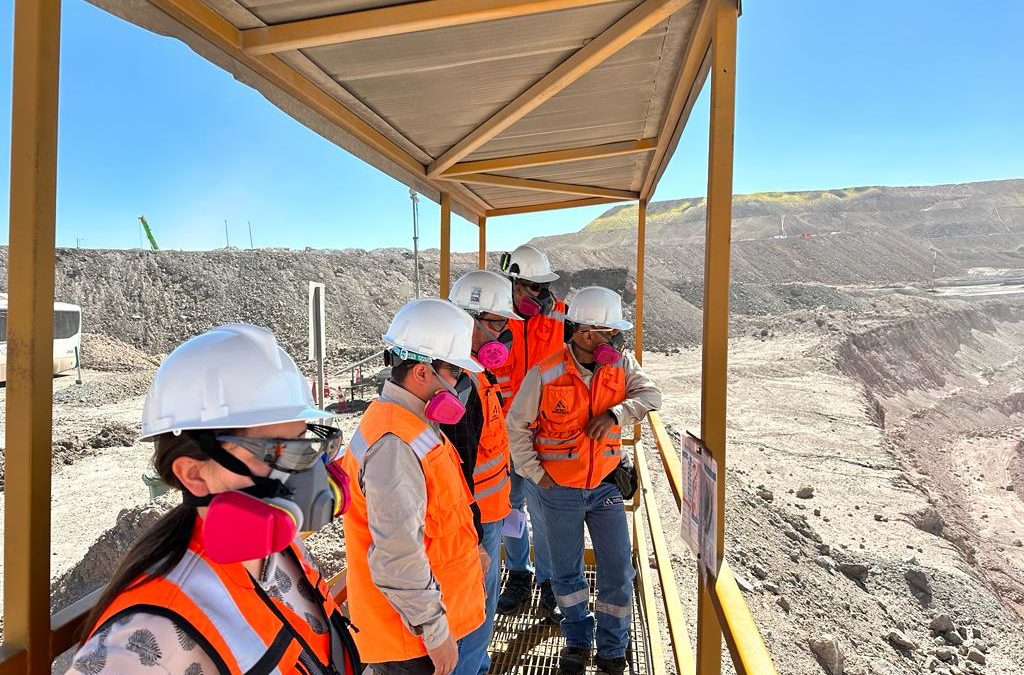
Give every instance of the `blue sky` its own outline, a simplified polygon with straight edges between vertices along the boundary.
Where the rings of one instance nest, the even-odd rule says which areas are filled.
[[[162,247],[204,249],[224,246],[224,219],[228,220],[232,245],[248,245],[247,221],[252,221],[256,245],[335,248],[411,245],[411,214],[407,188],[316,135],[180,43],[148,33],[80,0],[64,0],[58,194],[58,245],[129,248],[140,245],[136,216],[145,213]],[[983,12],[976,3],[875,0],[856,3],[747,0],[740,20],[735,175],[735,193],[874,185],[912,185],[1024,177],[1024,41],[1019,40],[1024,4],[1015,0],[991,0]],[[707,88],[655,196],[666,199],[703,194],[707,161]],[[605,210],[605,206],[494,219],[488,225],[490,249],[508,249],[538,234],[575,231]],[[12,2],[0,6],[0,205],[5,215],[8,205]],[[437,247],[438,205],[421,199],[421,247]],[[476,226],[455,218],[452,245],[458,250],[476,249]]]

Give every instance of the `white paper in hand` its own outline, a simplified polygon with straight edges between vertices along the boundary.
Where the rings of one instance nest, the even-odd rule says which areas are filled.
[[[509,514],[504,520],[501,530],[501,535],[516,538],[521,538],[525,530],[526,522],[526,516],[524,512],[516,509],[512,509]]]

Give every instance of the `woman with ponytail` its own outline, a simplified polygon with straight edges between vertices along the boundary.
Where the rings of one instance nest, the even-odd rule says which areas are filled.
[[[315,423],[329,414],[314,408],[304,376],[268,330],[245,324],[227,324],[182,343],[160,366],[146,399],[143,414],[143,440],[154,442],[154,466],[164,482],[182,492],[182,501],[133,544],[84,625],[83,641],[71,664],[70,674],[157,673],[213,674],[282,673],[354,675],[362,670],[347,622],[297,536],[300,530],[317,530],[348,508],[348,481],[337,460],[342,438],[339,429]]]

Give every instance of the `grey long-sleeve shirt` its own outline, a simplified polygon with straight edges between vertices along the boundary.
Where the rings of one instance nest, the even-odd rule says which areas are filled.
[[[372,542],[368,551],[369,572],[373,581],[415,635],[421,633],[427,649],[434,649],[447,639],[449,630],[439,586],[431,570],[424,543],[424,532],[427,501],[425,477],[419,460],[410,446],[392,434],[387,434],[368,449],[361,463],[358,480],[366,499],[369,525]],[[395,403],[411,411],[424,420],[424,401],[388,380],[379,398],[383,402]],[[440,437],[441,431],[435,423],[426,422]]]
[[[507,425],[513,464],[517,473],[539,483],[545,472],[533,444],[534,431],[531,427],[538,418],[542,388],[539,367],[533,367],[526,375],[507,416]],[[622,363],[625,373],[626,399],[609,409],[621,426],[631,425],[641,420],[649,411],[661,408],[662,392],[642,369],[631,354],[624,354]],[[579,363],[574,354],[573,360],[579,373],[589,388],[594,373]],[[600,364],[598,368],[609,367]]]

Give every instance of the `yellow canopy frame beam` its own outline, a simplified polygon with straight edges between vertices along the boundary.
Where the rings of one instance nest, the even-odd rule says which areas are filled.
[[[440,203],[441,209],[440,232],[440,265],[439,296],[445,300],[448,296],[450,284],[451,231],[451,198],[449,193],[442,191]]]
[[[707,72],[709,51],[711,43],[711,27],[714,2],[707,2],[702,7],[694,23],[672,93],[662,126],[656,138],[656,148],[640,193],[645,198],[650,198],[688,120],[690,112],[701,90]]]
[[[183,25],[196,32],[261,76],[315,111],[413,176],[422,179],[440,191],[446,191],[427,178],[424,165],[396,143],[353,112],[302,74],[273,54],[253,55],[242,51],[242,32],[200,0],[149,0],[155,5]],[[477,215],[485,213],[492,206],[465,186],[456,184],[445,189],[454,193],[456,200]]]
[[[492,217],[539,212],[569,208],[608,204],[624,201],[628,201],[628,199],[618,198],[590,198],[538,204],[530,204],[522,206],[491,209],[487,211],[486,216]]]
[[[478,219],[478,267],[482,270],[486,269],[487,263],[486,224],[487,220],[486,216],[480,216]]]
[[[583,147],[541,152],[457,163],[442,173],[442,177],[456,177],[466,174],[484,173],[594,159],[655,151],[657,141],[654,137],[633,141],[626,141]]]
[[[727,366],[728,354],[731,217],[732,197],[734,116],[735,102],[736,29],[738,10],[737,0],[715,0],[711,3],[712,39],[710,126],[703,315],[701,408],[701,436],[718,465],[716,552],[718,562],[724,558],[725,498],[727,460],[726,441]],[[701,579],[699,583],[697,648],[698,670],[702,675],[719,675],[721,668],[721,645],[722,633],[712,596],[713,590]]]
[[[693,0],[646,0],[639,5],[556,67],[429,165],[428,176],[437,177],[446,170],[570,85]]]
[[[12,96],[9,253],[9,293],[7,343],[6,450],[4,580],[4,646],[25,651],[23,672],[33,675],[50,673],[50,538],[53,346],[55,269],[55,217],[61,0],[26,0],[15,3]]]
[[[427,0],[420,2],[403,4],[296,21],[242,31],[242,46],[247,53],[258,55],[310,48],[490,21],[607,3],[613,0]]]
[[[592,186],[570,184],[489,174],[466,174],[450,180],[466,183],[489,185],[544,192],[573,195],[622,199],[635,199],[639,196],[637,192]]]

